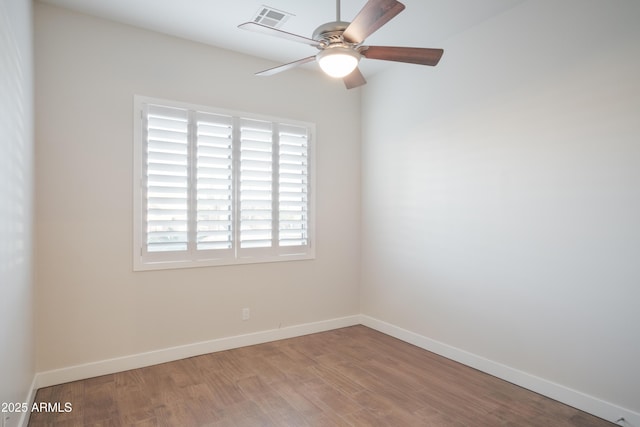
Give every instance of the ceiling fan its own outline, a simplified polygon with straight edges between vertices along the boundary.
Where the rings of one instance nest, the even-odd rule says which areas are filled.
[[[348,90],[367,83],[357,66],[361,58],[384,60],[433,66],[437,65],[444,51],[440,49],[405,47],[377,46],[366,46],[362,44],[365,39],[405,9],[405,5],[395,0],[369,0],[351,23],[340,20],[340,0],[336,0],[336,21],[323,24],[315,30],[310,38],[294,34],[255,22],[247,22],[237,26],[243,29],[270,35],[309,45],[319,50],[318,54],[289,63],[258,72],[257,76],[268,76],[282,72],[303,64],[317,60],[322,70],[330,76],[343,79]]]

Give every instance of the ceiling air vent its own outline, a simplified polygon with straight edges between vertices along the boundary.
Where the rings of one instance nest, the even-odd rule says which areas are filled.
[[[269,6],[264,5],[260,7],[252,21],[266,26],[274,28],[280,28],[293,14],[282,11]]]

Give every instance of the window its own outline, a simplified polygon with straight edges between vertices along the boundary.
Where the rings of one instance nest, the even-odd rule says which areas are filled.
[[[313,143],[314,124],[271,118],[136,96],[134,102],[134,270],[141,270],[294,260],[313,258]]]

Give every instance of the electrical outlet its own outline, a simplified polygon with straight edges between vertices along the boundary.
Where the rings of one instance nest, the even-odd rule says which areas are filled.
[[[243,308],[242,311],[242,320],[245,321],[249,320],[250,316],[250,309],[248,308]]]

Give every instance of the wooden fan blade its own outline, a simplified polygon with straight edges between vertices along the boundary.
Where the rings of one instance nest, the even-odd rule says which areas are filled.
[[[322,43],[312,39],[277,29],[254,22],[246,22],[239,25],[238,28],[273,36],[286,39],[292,41],[305,44],[316,47],[321,47]]]
[[[370,35],[405,9],[405,5],[395,0],[369,0],[343,33],[344,40],[351,43],[361,43]]]
[[[359,68],[356,67],[352,73],[343,78],[346,88],[349,89],[355,88],[363,85],[367,83]]]
[[[360,51],[361,55],[369,59],[375,59],[433,66],[437,65],[444,52],[443,49],[400,47],[374,46],[369,46]]]
[[[269,76],[291,69],[303,64],[314,61],[316,58],[314,55],[309,57],[305,58],[289,63],[278,66],[265,70],[255,73],[256,76]]]

